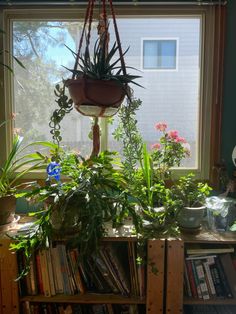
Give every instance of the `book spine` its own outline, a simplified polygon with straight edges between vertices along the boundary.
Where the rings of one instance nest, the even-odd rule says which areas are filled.
[[[199,297],[198,296],[197,289],[194,277],[192,266],[192,264],[190,260],[186,260],[187,271],[190,285],[191,289],[192,296],[195,298]]]
[[[203,268],[203,266],[200,260],[195,260],[194,263],[196,268],[197,278],[198,276],[198,281],[200,286],[202,297],[204,300],[208,300],[210,298],[208,290],[207,285]]]
[[[65,246],[63,244],[59,244],[58,246],[57,244],[59,255],[61,271],[63,279],[63,283],[64,291],[65,294],[70,295],[72,294],[71,288],[68,276],[68,271],[67,262],[65,254]]]
[[[200,285],[200,284],[197,273],[195,265],[193,259],[191,262],[194,278],[194,281],[196,285],[197,293],[199,299],[200,299],[204,298],[202,296]]]
[[[64,293],[63,283],[63,279],[61,269],[60,263],[59,252],[57,247],[52,247],[51,249],[50,247],[51,253],[51,257],[53,272],[54,277],[55,281],[55,287],[56,293],[60,294]]]
[[[51,250],[50,249],[46,251],[47,264],[48,268],[49,280],[51,295],[55,295],[56,293],[55,289],[55,285],[52,266],[51,254]]]
[[[192,297],[191,287],[188,273],[187,268],[187,263],[185,260],[184,267],[184,280],[186,288],[186,292],[187,296]]]
[[[218,255],[215,261],[217,268],[219,272],[219,275],[222,286],[225,292],[225,296],[228,298],[233,298],[233,295],[230,287],[225,273],[220,259]]]
[[[207,261],[203,263],[205,271],[208,281],[210,293],[212,296],[216,296],[216,292],[214,284],[210,270],[210,268],[208,263]]]
[[[47,262],[46,253],[46,249],[45,251],[44,249],[40,251],[40,262],[42,275],[44,291],[44,295],[48,297],[52,296],[51,295],[50,285],[49,278]]]
[[[38,286],[40,294],[44,294],[44,292],[43,281],[41,268],[40,255],[38,252],[36,255],[36,264],[37,274],[37,278]]]
[[[218,271],[218,270],[215,264],[213,264],[209,266],[210,268],[211,273],[213,281],[214,284],[217,297],[223,298],[224,296],[224,292],[221,285],[220,277]]]

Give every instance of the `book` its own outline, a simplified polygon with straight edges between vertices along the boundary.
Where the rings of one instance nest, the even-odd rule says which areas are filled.
[[[48,297],[52,296],[51,295],[50,287],[49,276],[47,262],[46,251],[47,250],[43,249],[39,251],[40,260],[40,264],[42,276],[43,285],[44,291],[44,295]]]
[[[79,270],[79,262],[76,257],[76,253],[74,249],[68,251],[69,262],[71,266],[72,274],[73,274],[77,289],[80,293],[84,294],[86,289],[85,288],[84,284],[82,280],[82,277]]]
[[[47,265],[48,269],[49,280],[51,295],[56,295],[55,286],[54,276],[53,272],[51,256],[51,250],[49,249],[45,251],[47,261]]]
[[[185,292],[186,292],[185,294],[190,297],[192,297],[191,287],[190,282],[189,276],[187,268],[186,260],[185,259],[184,268],[184,278]]]
[[[103,246],[103,250],[109,262],[114,273],[114,277],[116,277],[117,281],[122,289],[120,289],[124,295],[129,295],[130,291],[130,286],[129,281],[127,275],[124,270],[123,266],[118,257],[118,255],[114,248],[114,247],[109,244]]]
[[[223,267],[224,269],[225,274],[227,278],[227,280],[231,289],[231,291],[234,297],[236,297],[236,271],[234,267],[232,259],[229,253],[225,254],[220,255],[220,259]]]
[[[200,285],[200,281],[199,281],[196,269],[195,264],[193,260],[191,260],[191,264],[194,278],[195,286],[196,284],[197,295],[199,299],[202,299],[202,294]]]
[[[205,272],[207,279],[209,290],[210,295],[214,297],[215,295],[216,297],[216,292],[214,284],[211,273],[209,265],[213,263],[210,262],[210,259],[206,260],[208,261],[203,261],[203,265],[205,270]]]
[[[35,257],[36,259],[36,270],[38,287],[40,294],[44,294],[44,289],[43,285],[42,272],[41,267],[40,256],[39,252],[37,252]]]
[[[200,248],[195,248],[187,249],[187,254],[190,255],[198,255],[217,254],[230,253],[234,252],[234,247],[228,246],[230,247],[222,247],[208,248],[204,248],[198,247]]]
[[[66,256],[66,252],[65,245],[63,244],[57,244],[58,254],[59,255],[60,267],[62,275],[63,281],[63,289],[64,293],[68,295],[72,295],[73,293],[69,279],[67,259]]]
[[[59,252],[57,247],[50,247],[51,259],[52,266],[53,272],[54,281],[55,285],[55,290],[56,294],[60,294],[64,293],[63,283],[63,279],[61,269],[59,256]]]
[[[202,297],[205,301],[206,300],[210,299],[210,297],[208,289],[204,272],[203,266],[201,260],[194,260],[194,264],[196,268],[196,273],[197,275],[200,288]]]
[[[217,297],[222,298],[226,297],[225,296],[224,291],[223,291],[220,278],[218,268],[217,268],[215,263],[209,265],[211,274],[213,281]]]
[[[38,291],[37,284],[37,280],[36,265],[35,254],[33,254],[30,261],[30,267],[29,274],[27,276],[30,282],[30,289],[31,295],[37,295]]]
[[[191,293],[194,298],[197,298],[198,296],[197,289],[196,285],[193,271],[192,266],[192,262],[190,260],[186,260],[186,264],[188,275],[190,285],[191,289]]]
[[[222,287],[224,291],[224,296],[228,298],[233,298],[233,295],[227,279],[223,266],[221,262],[221,260],[219,256],[218,255],[215,259],[215,261],[219,274]]]

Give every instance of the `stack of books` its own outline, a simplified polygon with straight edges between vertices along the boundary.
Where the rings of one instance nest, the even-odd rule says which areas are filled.
[[[192,249],[187,250],[187,255],[185,259],[184,280],[185,296],[205,300],[214,299],[231,299],[236,297],[236,275],[235,260],[232,254],[234,251],[234,247],[217,247],[219,248],[205,249]]]
[[[145,269],[144,265],[138,265],[136,259],[137,259],[136,242],[123,242],[121,248],[113,242],[104,242],[98,253],[93,255],[82,262],[80,256],[79,248],[67,248],[64,243],[57,243],[49,248],[41,250],[35,253],[31,260],[31,266],[28,275],[20,281],[20,292],[21,296],[32,295],[42,295],[49,297],[60,294],[67,295],[83,294],[88,292],[97,293],[107,293],[118,294],[124,296],[133,296],[141,298],[145,297]],[[19,254],[18,259],[19,273],[24,266],[24,257]]]

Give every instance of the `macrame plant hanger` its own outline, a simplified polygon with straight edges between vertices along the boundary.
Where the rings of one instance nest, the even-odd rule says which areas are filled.
[[[114,10],[112,0],[103,0],[99,2],[99,6],[102,1],[102,13],[99,14],[98,34],[100,37],[100,45],[105,44],[101,41],[105,41],[106,48],[105,53],[108,53],[109,36],[108,27],[108,21],[106,7],[106,1],[109,6],[113,22],[116,41],[120,58],[121,68],[124,76],[126,73],[126,69],[118,29]],[[79,59],[85,35],[86,27],[88,30],[86,38],[86,43],[85,50],[89,51],[89,48],[91,36],[91,31],[93,19],[94,8],[96,0],[89,0],[88,5],[86,11],[85,18],[82,31],[81,36],[79,43],[78,52],[76,57],[72,79],[75,79],[76,74],[75,73],[78,67],[79,63]],[[91,156],[98,156],[100,149],[100,133],[98,121],[98,117],[102,116],[105,110],[103,107],[100,112],[99,116],[92,115],[94,118],[94,123],[92,129],[93,144],[93,148]],[[81,110],[77,109],[79,112]]]

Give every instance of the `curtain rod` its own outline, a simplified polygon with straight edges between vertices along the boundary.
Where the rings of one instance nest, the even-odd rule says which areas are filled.
[[[184,1],[178,1],[164,2],[166,1],[154,2],[135,1],[133,2],[129,1],[123,2],[115,2],[114,0],[114,5],[132,5],[130,4],[137,5],[195,5],[199,6],[204,5],[225,5],[227,4],[227,0],[225,1]],[[36,1],[32,1],[31,3],[22,1],[23,2],[9,1],[0,1],[0,6],[3,5],[10,5],[8,6],[15,5],[26,5],[30,6],[39,5],[72,5],[70,6],[79,5],[87,5],[87,1],[78,2],[66,1],[58,2],[60,1],[50,1],[46,2]]]

